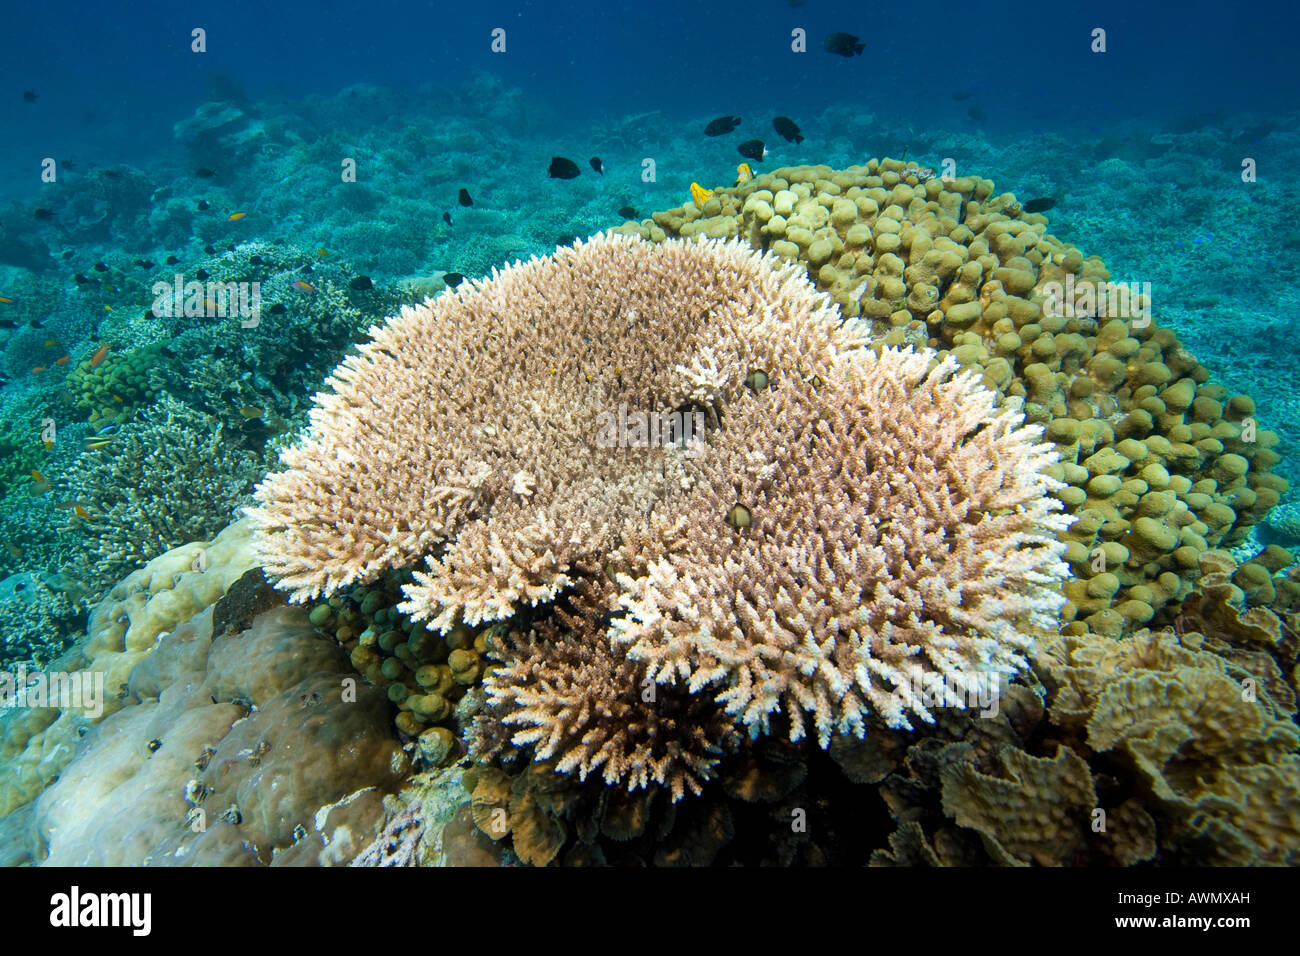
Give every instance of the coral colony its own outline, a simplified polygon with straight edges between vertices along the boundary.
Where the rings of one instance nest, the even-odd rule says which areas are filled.
[[[506,185],[468,177],[490,147],[479,128],[457,122],[356,134],[357,153],[417,154],[437,199],[385,168],[373,185],[346,164],[328,209],[290,191],[298,166],[341,161],[279,117],[236,97],[203,106],[174,127],[187,167],[172,188],[125,164],[80,172],[82,185],[1,217],[0,470],[0,861],[10,865],[1174,865],[1300,864],[1300,732],[1296,727],[1300,523],[1283,474],[1294,425],[1202,365],[1147,281],[1114,281],[1104,261],[1049,231],[1062,193],[1022,201],[939,154],[807,165],[832,117],[699,116],[691,134],[726,159],[722,176],[685,164],[675,191],[627,188],[619,137],[540,150],[532,180]],[[490,77],[438,95],[510,123],[526,110]],[[376,87],[315,101],[321,129],[356,112],[407,117]],[[847,70],[869,44],[838,32],[813,51]],[[72,887],[63,922],[105,923],[99,900]],[[68,251],[55,282],[36,266]]]

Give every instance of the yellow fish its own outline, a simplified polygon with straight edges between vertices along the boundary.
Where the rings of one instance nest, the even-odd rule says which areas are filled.
[[[690,186],[691,195],[693,200],[698,207],[702,208],[706,201],[713,196],[713,191],[705,189],[696,182],[692,182]]]
[[[13,304],[14,300],[10,298],[4,296],[0,296],[0,303],[7,304]]]
[[[736,185],[740,185],[744,183],[748,182],[754,178],[754,174],[748,163],[742,163],[737,168],[737,177]]]
[[[324,248],[318,248],[316,251],[316,255],[319,257],[327,257],[331,254],[330,251]]]
[[[230,214],[227,221],[237,221],[243,218],[247,215],[247,212],[242,211],[238,211]]]

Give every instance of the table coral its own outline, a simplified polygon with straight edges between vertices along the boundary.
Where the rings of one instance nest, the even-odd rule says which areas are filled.
[[[408,586],[402,610],[443,633],[563,599],[592,619],[619,609],[625,616],[592,628],[587,641],[615,640],[652,680],[712,697],[754,732],[766,732],[773,712],[788,714],[791,739],[802,736],[807,715],[823,748],[833,733],[863,733],[863,715],[877,709],[898,727],[912,714],[930,718],[917,687],[941,679],[964,690],[982,670],[1013,673],[1063,603],[1052,587],[1065,573],[1056,536],[1068,523],[1048,494],[1058,483],[1042,473],[1055,456],[1011,408],[995,410],[993,393],[926,351],[866,351],[855,323],[837,325],[835,313],[794,270],[731,243],[647,243],[605,235],[401,314],[341,366],[314,410],[309,434],[258,489],[253,519],[265,568],[297,601],[330,592],[438,550]],[[586,774],[602,763],[570,725],[585,709],[561,700],[574,675],[538,684],[546,703],[495,682],[492,701],[503,724],[530,724],[513,738],[555,755],[558,767]],[[605,443],[595,431],[609,411],[635,402],[669,410],[693,408],[704,425],[682,441]],[[679,726],[680,752],[647,750],[632,760],[613,731],[603,772],[637,785],[691,768],[672,785],[678,794],[708,765],[700,746]],[[625,715],[618,654],[596,646],[592,651],[619,680],[584,681],[584,691],[606,694],[594,707]],[[555,640],[527,646],[521,658],[573,659]],[[466,649],[447,657],[454,674],[474,665]]]

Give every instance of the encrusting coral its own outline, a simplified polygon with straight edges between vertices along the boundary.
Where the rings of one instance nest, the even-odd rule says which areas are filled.
[[[440,630],[497,619],[562,598],[574,606],[582,641],[616,643],[579,653],[562,638],[519,644],[511,663],[489,676],[490,716],[516,727],[511,746],[530,745],[583,776],[602,764],[607,781],[668,782],[678,796],[704,774],[713,742],[676,727],[678,748],[626,758],[626,745],[653,731],[621,682],[643,676],[699,693],[706,684],[733,717],[759,732],[782,710],[795,740],[810,715],[823,748],[834,732],[861,734],[869,710],[902,727],[910,712],[929,720],[919,685],[940,682],[964,691],[987,670],[1014,673],[1063,602],[1055,588],[1066,571],[1056,536],[1068,523],[1049,494],[1058,484],[1043,473],[1054,456],[1013,408],[995,409],[992,393],[925,351],[868,351],[856,323],[838,323],[836,313],[796,271],[734,243],[674,242],[657,246],[609,234],[505,272],[394,318],[336,372],[301,445],[281,453],[286,468],[260,484],[251,514],[263,565],[300,601],[428,556],[400,609]],[[603,442],[598,428],[610,411],[624,408],[696,412],[704,427],[664,442]],[[602,749],[576,732],[592,705],[619,716]],[[596,671],[617,677],[585,681],[587,695],[565,700],[565,690]]]

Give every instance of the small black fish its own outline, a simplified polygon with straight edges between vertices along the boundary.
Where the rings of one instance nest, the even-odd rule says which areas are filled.
[[[798,125],[790,118],[783,116],[776,116],[773,121],[773,126],[776,132],[788,142],[802,143],[804,138]]]
[[[857,36],[843,32],[835,32],[826,37],[823,43],[824,49],[833,54],[849,57],[856,55],[861,55],[865,48],[865,44],[859,41]]]
[[[350,288],[355,291],[367,291],[374,289],[374,284],[371,278],[362,274],[352,279],[349,284]]]
[[[264,265],[264,261],[260,255],[255,254],[250,256],[249,261],[250,265],[255,265],[259,266]]]
[[[32,215],[39,221],[49,221],[53,219],[53,211],[47,208],[37,208]]]
[[[311,263],[306,263],[298,270],[301,272],[314,273],[314,269]]]
[[[705,136],[715,137],[727,134],[734,130],[741,122],[741,118],[735,116],[725,115],[714,119],[707,124],[704,130]]]
[[[199,178],[209,179],[215,177],[216,173],[214,170],[204,167],[195,170],[194,175]]]
[[[604,168],[603,163],[598,156],[592,156],[589,160],[589,164],[594,171],[603,176],[604,172]]]
[[[453,225],[452,218],[449,212],[444,211],[442,217],[446,224],[450,226]]]
[[[208,254],[216,254],[216,248],[210,244],[203,247],[203,251]]]
[[[95,270],[101,272],[106,272],[110,271],[109,267],[105,263],[101,261],[95,264],[94,267]]]
[[[145,259],[138,259],[133,263],[142,269],[151,269],[156,265],[152,261]]]
[[[985,112],[978,106],[971,106],[967,112],[969,117],[976,122],[983,122],[986,118]]]
[[[67,259],[73,258],[75,254],[73,250],[65,250],[62,255],[61,258],[66,260]]]
[[[464,275],[456,272],[448,272],[444,274],[444,281],[448,287],[454,289],[465,280]]]
[[[549,168],[549,178],[570,179],[576,178],[580,173],[578,166],[572,160],[562,157],[556,156],[552,158]]]
[[[73,276],[75,282],[80,285],[95,282],[84,274],[78,273]]]
[[[13,319],[6,318],[4,319],[0,319],[0,328],[9,329],[17,329],[21,323]]]
[[[175,255],[169,255],[165,260],[165,264],[169,265],[173,265],[178,264],[179,260]]]
[[[142,318],[145,320],[155,320],[159,318],[159,316],[155,314],[151,308],[144,312]]]
[[[77,168],[73,161],[65,159],[60,161],[60,164],[67,170],[71,170]]]
[[[468,207],[473,205],[473,201],[470,194],[466,188],[460,188],[458,196],[458,201],[461,206]]]
[[[34,91],[27,90],[23,92],[22,97],[23,101],[27,103],[35,103],[38,97]]]
[[[32,319],[29,324],[31,328],[40,329],[45,329],[45,324],[44,320]]]
[[[210,274],[206,269],[201,268],[195,271],[195,277],[201,281],[205,281],[210,278]]]
[[[1022,206],[1022,211],[1028,213],[1037,213],[1046,211],[1051,209],[1057,204],[1057,200],[1052,197],[1044,197],[1026,201]]]
[[[273,304],[268,311],[270,315],[282,315],[286,314],[287,310],[286,306],[280,303]]]
[[[637,219],[639,215],[638,210],[630,206],[625,206],[618,209],[618,214],[626,219]]]
[[[205,211],[210,208],[210,203],[205,200],[199,200],[196,205],[198,210]]]
[[[742,143],[738,147],[738,152],[744,157],[756,161],[760,161],[764,159],[766,154],[765,144],[760,140],[754,139]]]

